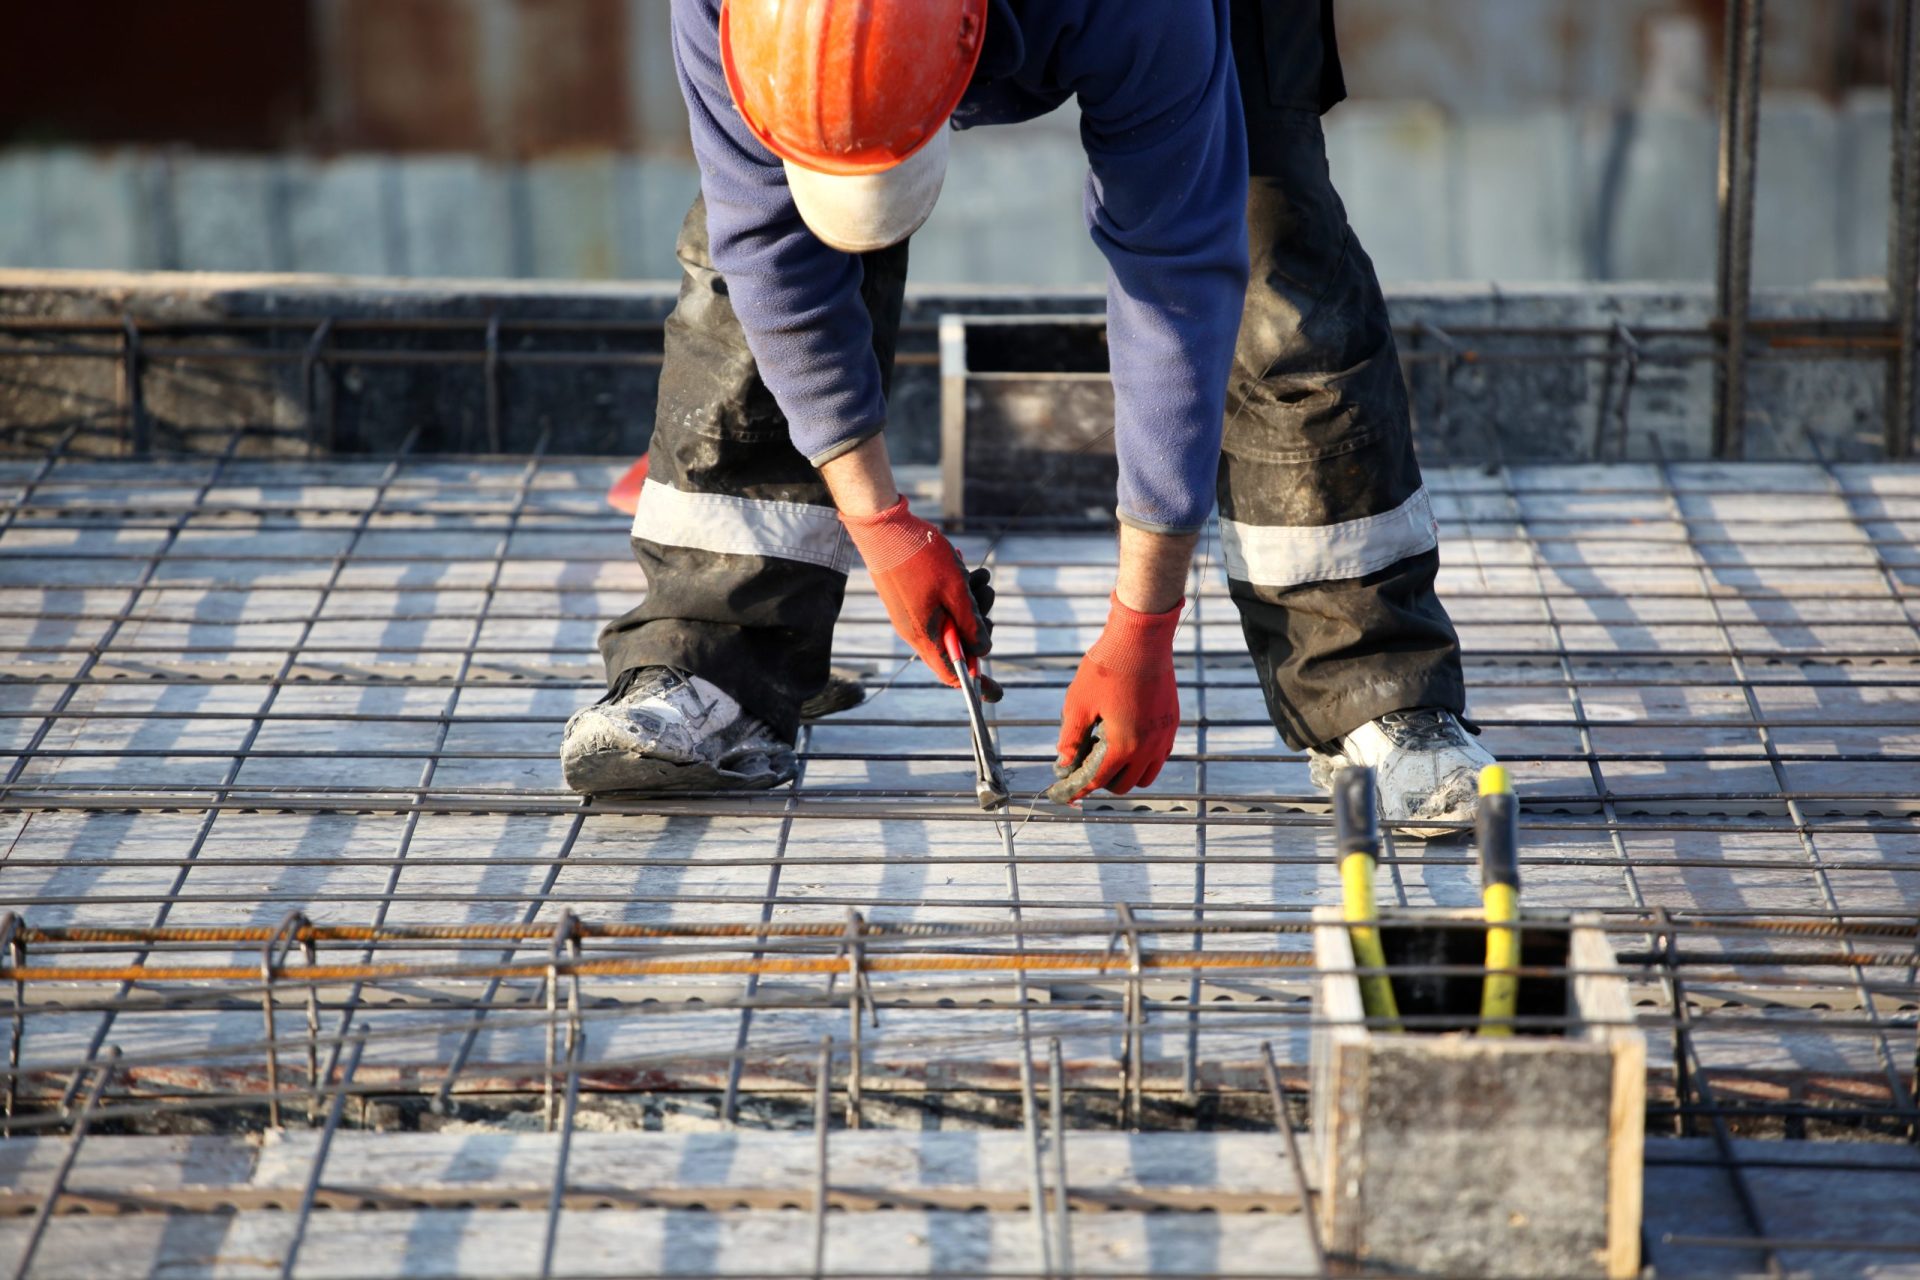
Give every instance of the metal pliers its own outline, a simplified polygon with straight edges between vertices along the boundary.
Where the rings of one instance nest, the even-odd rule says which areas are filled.
[[[982,707],[978,681],[978,661],[964,653],[955,625],[949,620],[943,628],[942,639],[946,655],[957,677],[965,700],[971,736],[976,775],[975,792],[981,810],[994,811],[1008,804],[1010,795],[998,757],[991,740]]]

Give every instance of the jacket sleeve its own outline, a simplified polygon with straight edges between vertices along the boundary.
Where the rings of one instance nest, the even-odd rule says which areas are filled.
[[[1227,0],[1133,0],[1103,9],[1122,48],[1076,86],[1090,168],[1086,200],[1088,229],[1109,263],[1108,325],[1116,405],[1115,433],[1120,472],[1118,515],[1126,523],[1158,532],[1192,532],[1204,523],[1212,507],[1227,387],[1247,286],[1246,141],[1231,46]]]
[[[869,314],[859,295],[863,271],[859,259],[826,246],[807,229],[791,198],[781,161],[752,136],[733,104],[719,59],[718,0],[672,0],[672,45],[677,73],[689,112],[691,138],[705,200],[710,251],[764,381],[787,418],[793,444],[817,466],[883,429],[885,406]]]

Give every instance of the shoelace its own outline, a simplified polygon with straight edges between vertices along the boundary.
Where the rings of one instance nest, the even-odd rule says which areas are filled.
[[[656,675],[650,668],[636,668],[623,673],[600,701],[600,705],[615,703],[639,692],[643,699],[660,698],[664,701],[678,688],[685,687],[694,710],[686,719],[688,727],[695,732],[702,730],[719,704],[717,699],[703,699],[691,679],[667,668],[662,675]],[[659,687],[644,688],[640,678],[644,672],[652,680],[658,681]]]
[[[1446,712],[1432,709],[1393,712],[1378,718],[1382,729],[1397,746],[1424,750],[1447,746],[1462,746],[1465,740],[1462,732],[1456,728]]]

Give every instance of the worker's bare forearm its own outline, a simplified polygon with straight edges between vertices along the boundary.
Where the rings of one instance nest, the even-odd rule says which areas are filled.
[[[1155,533],[1124,524],[1120,527],[1119,566],[1116,594],[1123,605],[1140,613],[1163,613],[1179,604],[1183,599],[1197,535]]]
[[[849,451],[821,465],[819,470],[840,512],[851,517],[870,516],[892,507],[898,500],[899,496],[883,434],[876,434]]]

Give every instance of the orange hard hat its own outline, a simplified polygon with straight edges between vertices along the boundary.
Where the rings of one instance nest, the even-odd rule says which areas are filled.
[[[981,53],[988,0],[723,0],[719,21],[720,54],[733,101],[753,134],[782,160],[814,172],[835,175],[870,175],[896,167],[941,134],[965,91]]]

